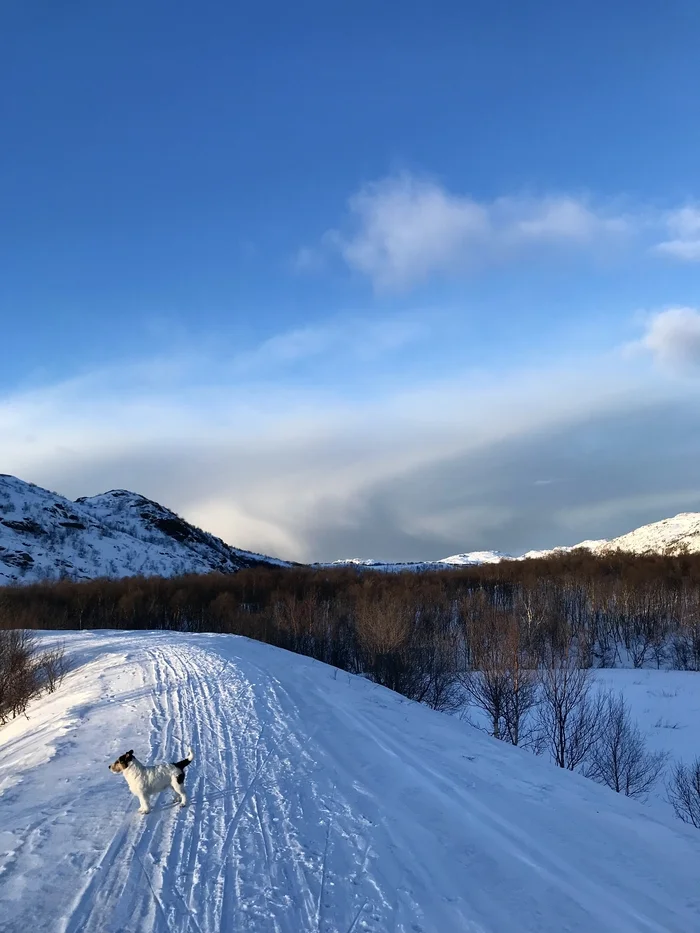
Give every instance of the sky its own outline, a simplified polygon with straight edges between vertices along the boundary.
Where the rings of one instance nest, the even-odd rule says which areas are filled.
[[[325,3],[130,2],[115,4],[35,2],[0,5],[0,469],[71,497],[126,487],[152,498],[237,546],[302,561],[361,557],[414,561],[490,547],[512,553],[621,534],[647,522],[700,508],[700,10],[695,0],[479,2]]]

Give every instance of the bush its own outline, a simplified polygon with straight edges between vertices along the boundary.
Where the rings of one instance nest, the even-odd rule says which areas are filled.
[[[671,777],[667,785],[667,798],[678,818],[700,829],[700,758],[696,758],[690,765],[679,763],[674,766]]]
[[[589,763],[584,769],[584,775],[607,786],[616,792],[638,799],[644,799],[659,779],[668,757],[666,753],[652,753],[647,750],[645,740],[638,726],[632,722],[628,708],[622,695],[616,696],[611,694],[606,697],[605,713],[598,740],[591,750]]]
[[[16,629],[0,630],[0,725],[25,712],[30,700],[45,689],[49,692],[53,692],[61,682],[65,672],[64,653],[62,648],[54,648],[37,655],[36,639],[27,631]]]

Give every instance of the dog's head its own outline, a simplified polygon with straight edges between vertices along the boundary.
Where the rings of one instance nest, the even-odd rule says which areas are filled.
[[[120,756],[114,763],[109,766],[109,770],[115,773],[119,773],[122,772],[128,768],[134,759],[133,750],[129,750],[128,752]]]

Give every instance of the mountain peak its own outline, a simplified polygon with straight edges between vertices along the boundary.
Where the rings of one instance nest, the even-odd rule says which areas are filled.
[[[99,495],[71,500],[13,476],[2,474],[0,478],[0,584],[62,578],[79,579],[141,575],[173,576],[186,573],[233,572],[248,567],[263,565],[287,565],[283,561],[231,547],[220,539],[190,524],[172,511],[137,493],[122,489],[111,490]]]

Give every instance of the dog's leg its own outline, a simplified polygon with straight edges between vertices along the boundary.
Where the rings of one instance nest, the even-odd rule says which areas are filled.
[[[140,805],[138,812],[144,814],[150,813],[150,808],[148,798],[146,795],[140,794],[138,797]]]
[[[171,780],[171,785],[180,798],[180,805],[183,807],[187,805],[187,799],[182,782],[184,778],[184,774],[175,774]]]

